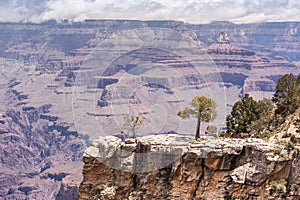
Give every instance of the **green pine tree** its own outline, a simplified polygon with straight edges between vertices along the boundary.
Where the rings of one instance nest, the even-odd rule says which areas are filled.
[[[273,99],[272,99],[274,103],[275,103],[277,107],[275,113],[283,118],[295,112],[296,109],[300,107],[300,94],[299,96],[300,88],[300,73],[296,79],[293,74],[286,74],[279,79],[276,86],[276,90]]]

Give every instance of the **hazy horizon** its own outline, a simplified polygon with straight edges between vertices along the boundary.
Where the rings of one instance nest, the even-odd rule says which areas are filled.
[[[0,3],[0,22],[28,22],[39,23],[50,20],[54,20],[58,21],[67,19],[71,21],[78,22],[88,19],[109,19],[114,20],[118,19],[127,20],[170,20],[183,21],[192,24],[206,24],[212,21],[229,21],[235,23],[277,22],[300,21],[300,1],[294,0],[267,0],[263,1],[253,0],[206,0],[202,1],[190,0],[179,0],[175,1],[169,0],[113,0],[109,1],[93,0],[30,0],[26,1],[18,0],[2,0]]]

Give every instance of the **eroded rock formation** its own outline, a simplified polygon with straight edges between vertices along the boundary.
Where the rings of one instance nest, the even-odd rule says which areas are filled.
[[[216,139],[205,135],[200,141],[195,141],[192,137],[175,135],[153,135],[139,138],[135,141],[131,139],[122,140],[114,136],[98,137],[84,153],[84,161],[83,180],[80,186],[79,199],[85,200],[90,199],[180,199],[184,200],[191,199],[220,199],[224,198],[255,199],[300,199],[299,189],[300,177],[297,173],[300,166],[298,150],[300,146],[296,146],[294,150],[286,151],[285,146],[273,142],[268,142],[258,139]]]

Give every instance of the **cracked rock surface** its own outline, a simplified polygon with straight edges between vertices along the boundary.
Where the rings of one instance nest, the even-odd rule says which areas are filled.
[[[140,137],[135,140],[129,139],[122,140],[113,136],[100,137],[94,140],[91,146],[85,150],[84,159],[83,179],[79,191],[79,199],[183,199],[219,199],[227,197],[245,199],[300,199],[298,172],[300,165],[297,145],[294,150],[288,152],[280,144],[269,142],[259,139],[217,139],[205,135],[196,142],[193,137],[173,134],[168,135],[155,135]]]

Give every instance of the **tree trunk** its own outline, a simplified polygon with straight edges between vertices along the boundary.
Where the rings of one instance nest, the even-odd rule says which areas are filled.
[[[197,121],[197,125],[195,139],[197,140],[200,136],[200,131],[201,123],[200,116],[198,116]]]

